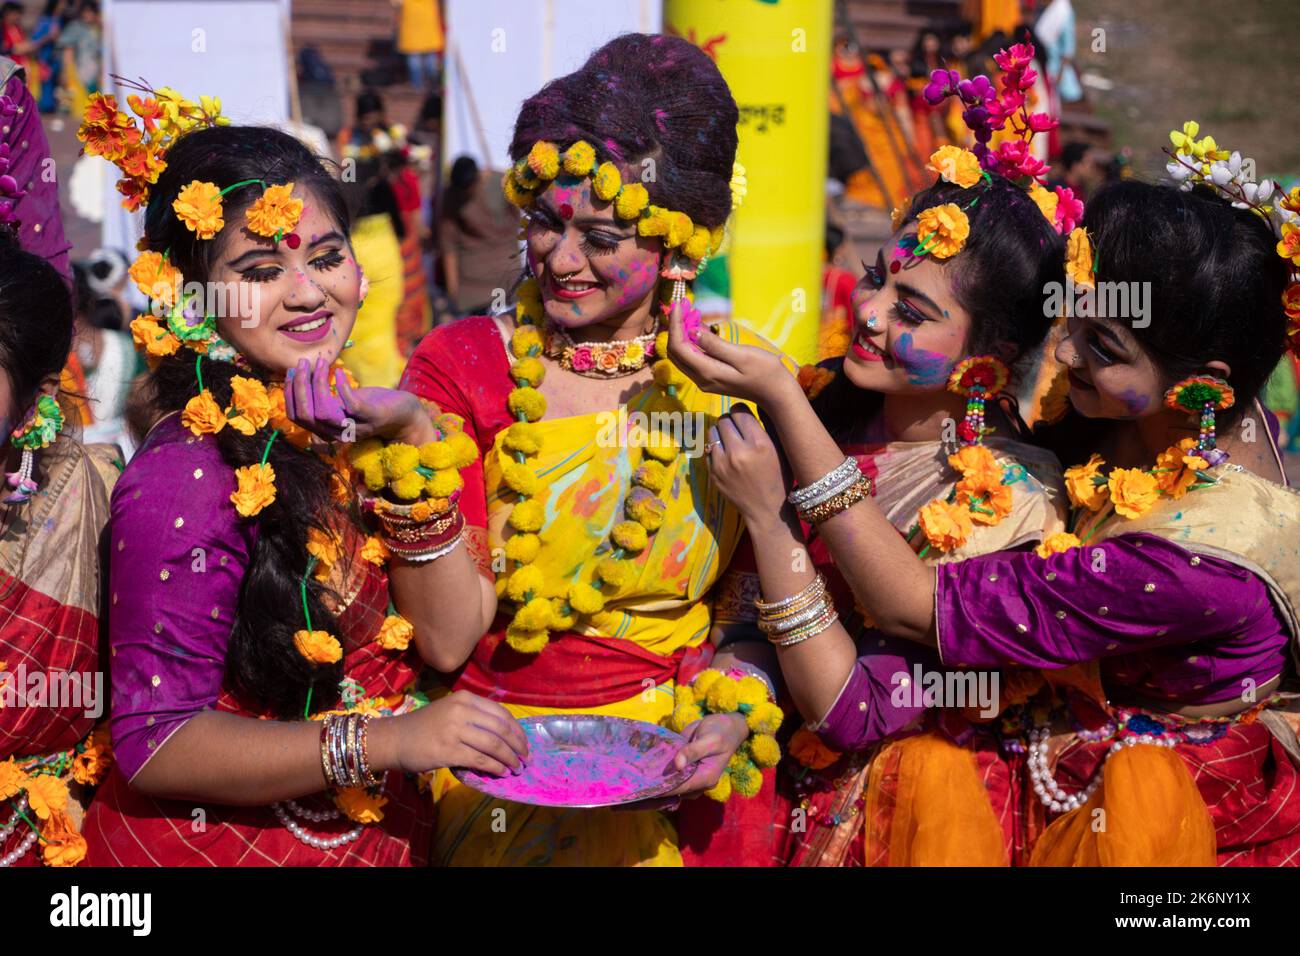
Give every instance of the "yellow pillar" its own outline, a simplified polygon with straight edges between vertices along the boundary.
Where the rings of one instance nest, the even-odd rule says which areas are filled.
[[[740,110],[738,161],[747,169],[748,195],[734,215],[727,255],[733,316],[802,362],[815,360],[820,310],[828,139],[828,93],[832,19],[832,0],[665,0],[665,30],[687,38],[711,54],[729,85]]]

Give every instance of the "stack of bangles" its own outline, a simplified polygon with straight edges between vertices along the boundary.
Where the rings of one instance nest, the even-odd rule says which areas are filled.
[[[367,725],[372,717],[356,712],[329,715],[322,721],[321,738],[321,759],[325,777],[330,786],[339,789],[363,787],[375,788],[381,785],[383,779],[374,775],[369,766],[367,752]]]
[[[412,512],[421,513],[411,506],[396,505],[381,499],[364,499],[363,506],[375,515],[384,544],[393,555],[411,562],[431,561],[449,554],[460,543],[465,525],[463,515],[454,502],[445,511],[414,516]]]
[[[758,627],[776,647],[788,647],[802,642],[826,630],[837,620],[837,613],[830,595],[827,591],[824,578],[818,573],[812,582],[794,595],[769,603],[760,600],[756,602],[759,615]]]
[[[873,494],[872,480],[862,473],[855,458],[847,457],[839,466],[813,483],[789,492],[788,501],[795,506],[801,519],[810,524],[820,524]]]

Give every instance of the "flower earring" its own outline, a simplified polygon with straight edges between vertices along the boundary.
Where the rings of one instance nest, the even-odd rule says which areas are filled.
[[[45,448],[55,441],[65,422],[63,413],[55,399],[48,395],[41,395],[28,419],[12,432],[10,441],[16,447],[22,449],[21,463],[17,472],[7,474],[7,484],[15,490],[3,499],[4,504],[20,504],[28,501],[37,490],[37,484],[33,478],[34,468],[34,452]]]
[[[1192,452],[1205,460],[1211,468],[1228,459],[1228,454],[1217,448],[1215,412],[1229,409],[1235,402],[1234,391],[1227,381],[1213,376],[1193,376],[1178,382],[1165,393],[1164,403],[1169,409],[1182,410],[1199,417],[1199,430],[1197,442]]]
[[[993,430],[985,428],[985,404],[987,399],[999,393],[1006,385],[1009,379],[1009,369],[1001,360],[991,355],[969,357],[957,364],[948,380],[947,389],[966,398],[966,411],[964,419],[957,427],[957,434],[964,445],[980,444],[984,436]]]

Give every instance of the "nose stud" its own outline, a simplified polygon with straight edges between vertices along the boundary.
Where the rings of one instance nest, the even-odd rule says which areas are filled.
[[[865,323],[867,328],[871,330],[876,330],[878,323],[877,315],[873,313],[868,318]]]

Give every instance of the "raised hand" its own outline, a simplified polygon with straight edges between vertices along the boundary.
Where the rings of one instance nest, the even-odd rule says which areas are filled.
[[[762,347],[728,343],[699,323],[698,314],[688,301],[681,300],[673,308],[669,317],[669,358],[698,386],[706,391],[764,403],[786,379],[792,378],[778,354]]]
[[[374,387],[353,388],[342,368],[333,371],[334,391],[330,388],[331,368],[320,358],[313,365],[304,359],[286,375],[285,396],[286,413],[290,419],[328,441],[359,441],[372,436],[395,439],[417,445],[435,439],[436,432],[425,408],[415,395],[400,390]]]

